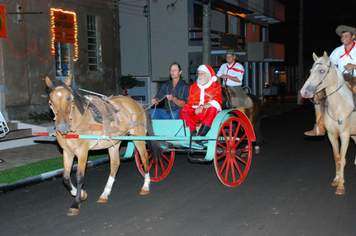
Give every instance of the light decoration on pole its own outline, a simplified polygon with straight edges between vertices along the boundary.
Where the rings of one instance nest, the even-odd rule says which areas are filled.
[[[51,44],[51,52],[53,56],[55,53],[55,42],[70,43],[74,44],[74,52],[73,61],[78,61],[78,54],[77,31],[77,20],[76,13],[72,11],[65,10],[56,8],[51,8],[51,31],[52,35]]]

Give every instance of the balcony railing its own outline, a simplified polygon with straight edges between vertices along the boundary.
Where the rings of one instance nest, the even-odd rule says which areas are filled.
[[[245,48],[245,38],[242,36],[211,30],[211,45],[212,47],[225,48],[231,48],[244,50]],[[192,46],[202,46],[203,42],[203,34],[202,29],[190,29],[189,32],[189,45]]]
[[[271,43],[259,42],[249,42],[251,43],[247,43],[247,60],[250,61],[262,62],[263,61],[283,61],[285,57],[285,48],[284,44]]]

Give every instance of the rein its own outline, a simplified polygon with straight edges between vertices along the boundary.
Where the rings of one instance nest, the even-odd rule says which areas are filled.
[[[328,69],[326,73],[322,79],[320,81],[315,87],[314,91],[312,92],[315,94],[317,94],[321,91],[317,92],[318,87],[321,85],[328,74],[330,72],[331,64],[330,64],[326,66],[328,67]],[[320,99],[320,101],[322,101],[326,100],[328,96],[332,95],[334,92],[329,95],[327,95]],[[310,101],[314,104],[316,104],[316,102],[314,102],[311,98]],[[322,65],[322,63],[317,63],[314,65]],[[335,92],[340,89],[342,87],[340,86]]]
[[[356,109],[355,105],[354,107],[351,111],[345,118],[341,119],[336,119],[331,116],[329,112],[328,106],[326,105],[325,105],[327,113],[330,118],[335,121],[340,125],[342,125],[344,121],[344,120],[348,119],[351,115]],[[326,101],[327,98],[334,94],[341,89],[341,88],[345,83],[345,81],[343,81],[343,83],[334,91],[328,95],[327,95],[325,91],[325,96],[322,98],[318,100],[320,101]],[[324,77],[323,78],[316,86],[315,91],[314,89],[315,94],[319,93],[321,91],[317,92],[316,93],[317,87],[321,85],[328,74],[330,72],[331,64],[328,65],[328,70]],[[315,65],[322,65],[322,63],[318,63]],[[318,104],[317,103],[313,101],[310,99],[314,104]],[[352,89],[351,92],[352,93],[353,93]]]
[[[161,100],[157,101],[157,103],[151,105],[146,108],[143,112],[148,110],[149,109],[154,106],[155,107],[153,112],[152,114],[152,118],[157,108],[157,104],[167,98],[165,97],[164,96]],[[173,114],[173,112],[169,101],[168,104],[173,120],[175,120],[175,118]]]
[[[75,133],[81,125],[84,120],[86,112],[87,112],[89,105],[90,102],[88,102],[83,114],[81,119],[78,125],[73,129],[72,125],[70,125],[70,130]],[[72,113],[70,113],[69,116],[70,121],[72,121],[72,117],[71,115]],[[74,107],[74,102],[72,99],[72,107]],[[71,109],[71,112],[72,112],[73,109]]]

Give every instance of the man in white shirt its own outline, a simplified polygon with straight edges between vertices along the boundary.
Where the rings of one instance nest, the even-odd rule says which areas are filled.
[[[226,59],[227,63],[224,63],[220,68],[216,76],[222,79],[222,83],[226,85],[231,89],[237,94],[238,102],[238,104],[234,104],[234,107],[235,106],[243,112],[245,112],[245,98],[244,100],[245,93],[242,88],[242,84],[244,72],[244,68],[240,63],[236,62],[236,55],[234,51],[235,50],[227,50],[226,53]],[[218,80],[220,84],[220,79]]]
[[[331,54],[329,58],[338,68],[345,78],[351,74],[352,77],[356,77],[356,44],[355,40],[356,36],[356,29],[353,27],[341,25],[336,28],[336,32],[341,38],[342,45],[336,48]],[[324,121],[325,101],[321,99],[325,96],[324,92],[320,92],[314,97],[315,105],[316,123],[313,130],[303,133],[308,136],[320,136],[325,135],[326,129],[325,131]]]

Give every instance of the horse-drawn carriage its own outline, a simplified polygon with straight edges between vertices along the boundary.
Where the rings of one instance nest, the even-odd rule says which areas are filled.
[[[146,178],[140,194],[148,194],[150,181],[159,181],[165,178],[172,168],[176,152],[184,152],[188,154],[188,158],[205,162],[213,161],[217,176],[224,185],[231,187],[239,186],[247,176],[251,164],[252,156],[252,143],[256,141],[254,130],[247,116],[238,109],[227,109],[222,111],[216,116],[210,129],[206,136],[191,136],[189,128],[183,120],[153,120],[151,125],[141,106],[129,97],[121,96],[106,99],[99,110],[105,110],[101,123],[96,120],[93,111],[89,112],[91,106],[94,101],[94,97],[80,97],[75,90],[70,87],[71,81],[70,77],[63,83],[56,84],[46,77],[47,84],[52,90],[49,101],[55,116],[56,131],[53,135],[57,136],[57,140],[63,149],[63,158],[64,166],[63,177],[65,185],[76,198],[67,215],[78,215],[81,201],[86,200],[87,194],[82,188],[88,151],[107,148],[109,151],[111,170],[107,184],[98,202],[107,202],[120,163],[119,150],[121,141],[128,140],[126,151],[122,158],[132,158],[134,155],[139,172]],[[78,167],[76,176],[77,184],[76,188],[71,181],[70,174],[74,156],[78,157]],[[150,147],[156,147],[146,149],[146,145]]]
[[[152,120],[155,136],[115,136],[111,137],[103,135],[82,135],[72,134],[62,135],[66,138],[93,139],[94,140],[125,140],[129,141],[123,158],[132,158],[135,154],[135,160],[140,173],[144,176],[145,174],[139,153],[135,148],[133,141],[138,140],[147,140],[156,141],[159,145],[161,151],[160,156],[154,158],[149,152],[149,167],[150,177],[152,181],[159,181],[165,178],[172,168],[176,152],[182,152],[187,153],[189,160],[194,161],[206,162],[213,161],[218,178],[225,186],[234,187],[240,184],[244,180],[248,173],[252,157],[252,142],[256,141],[254,132],[247,116],[237,109],[222,110],[215,119],[211,129],[206,136],[190,136],[189,127],[185,125],[184,120]],[[191,155],[200,155],[202,158],[191,158]],[[198,145],[195,141],[200,141]]]

